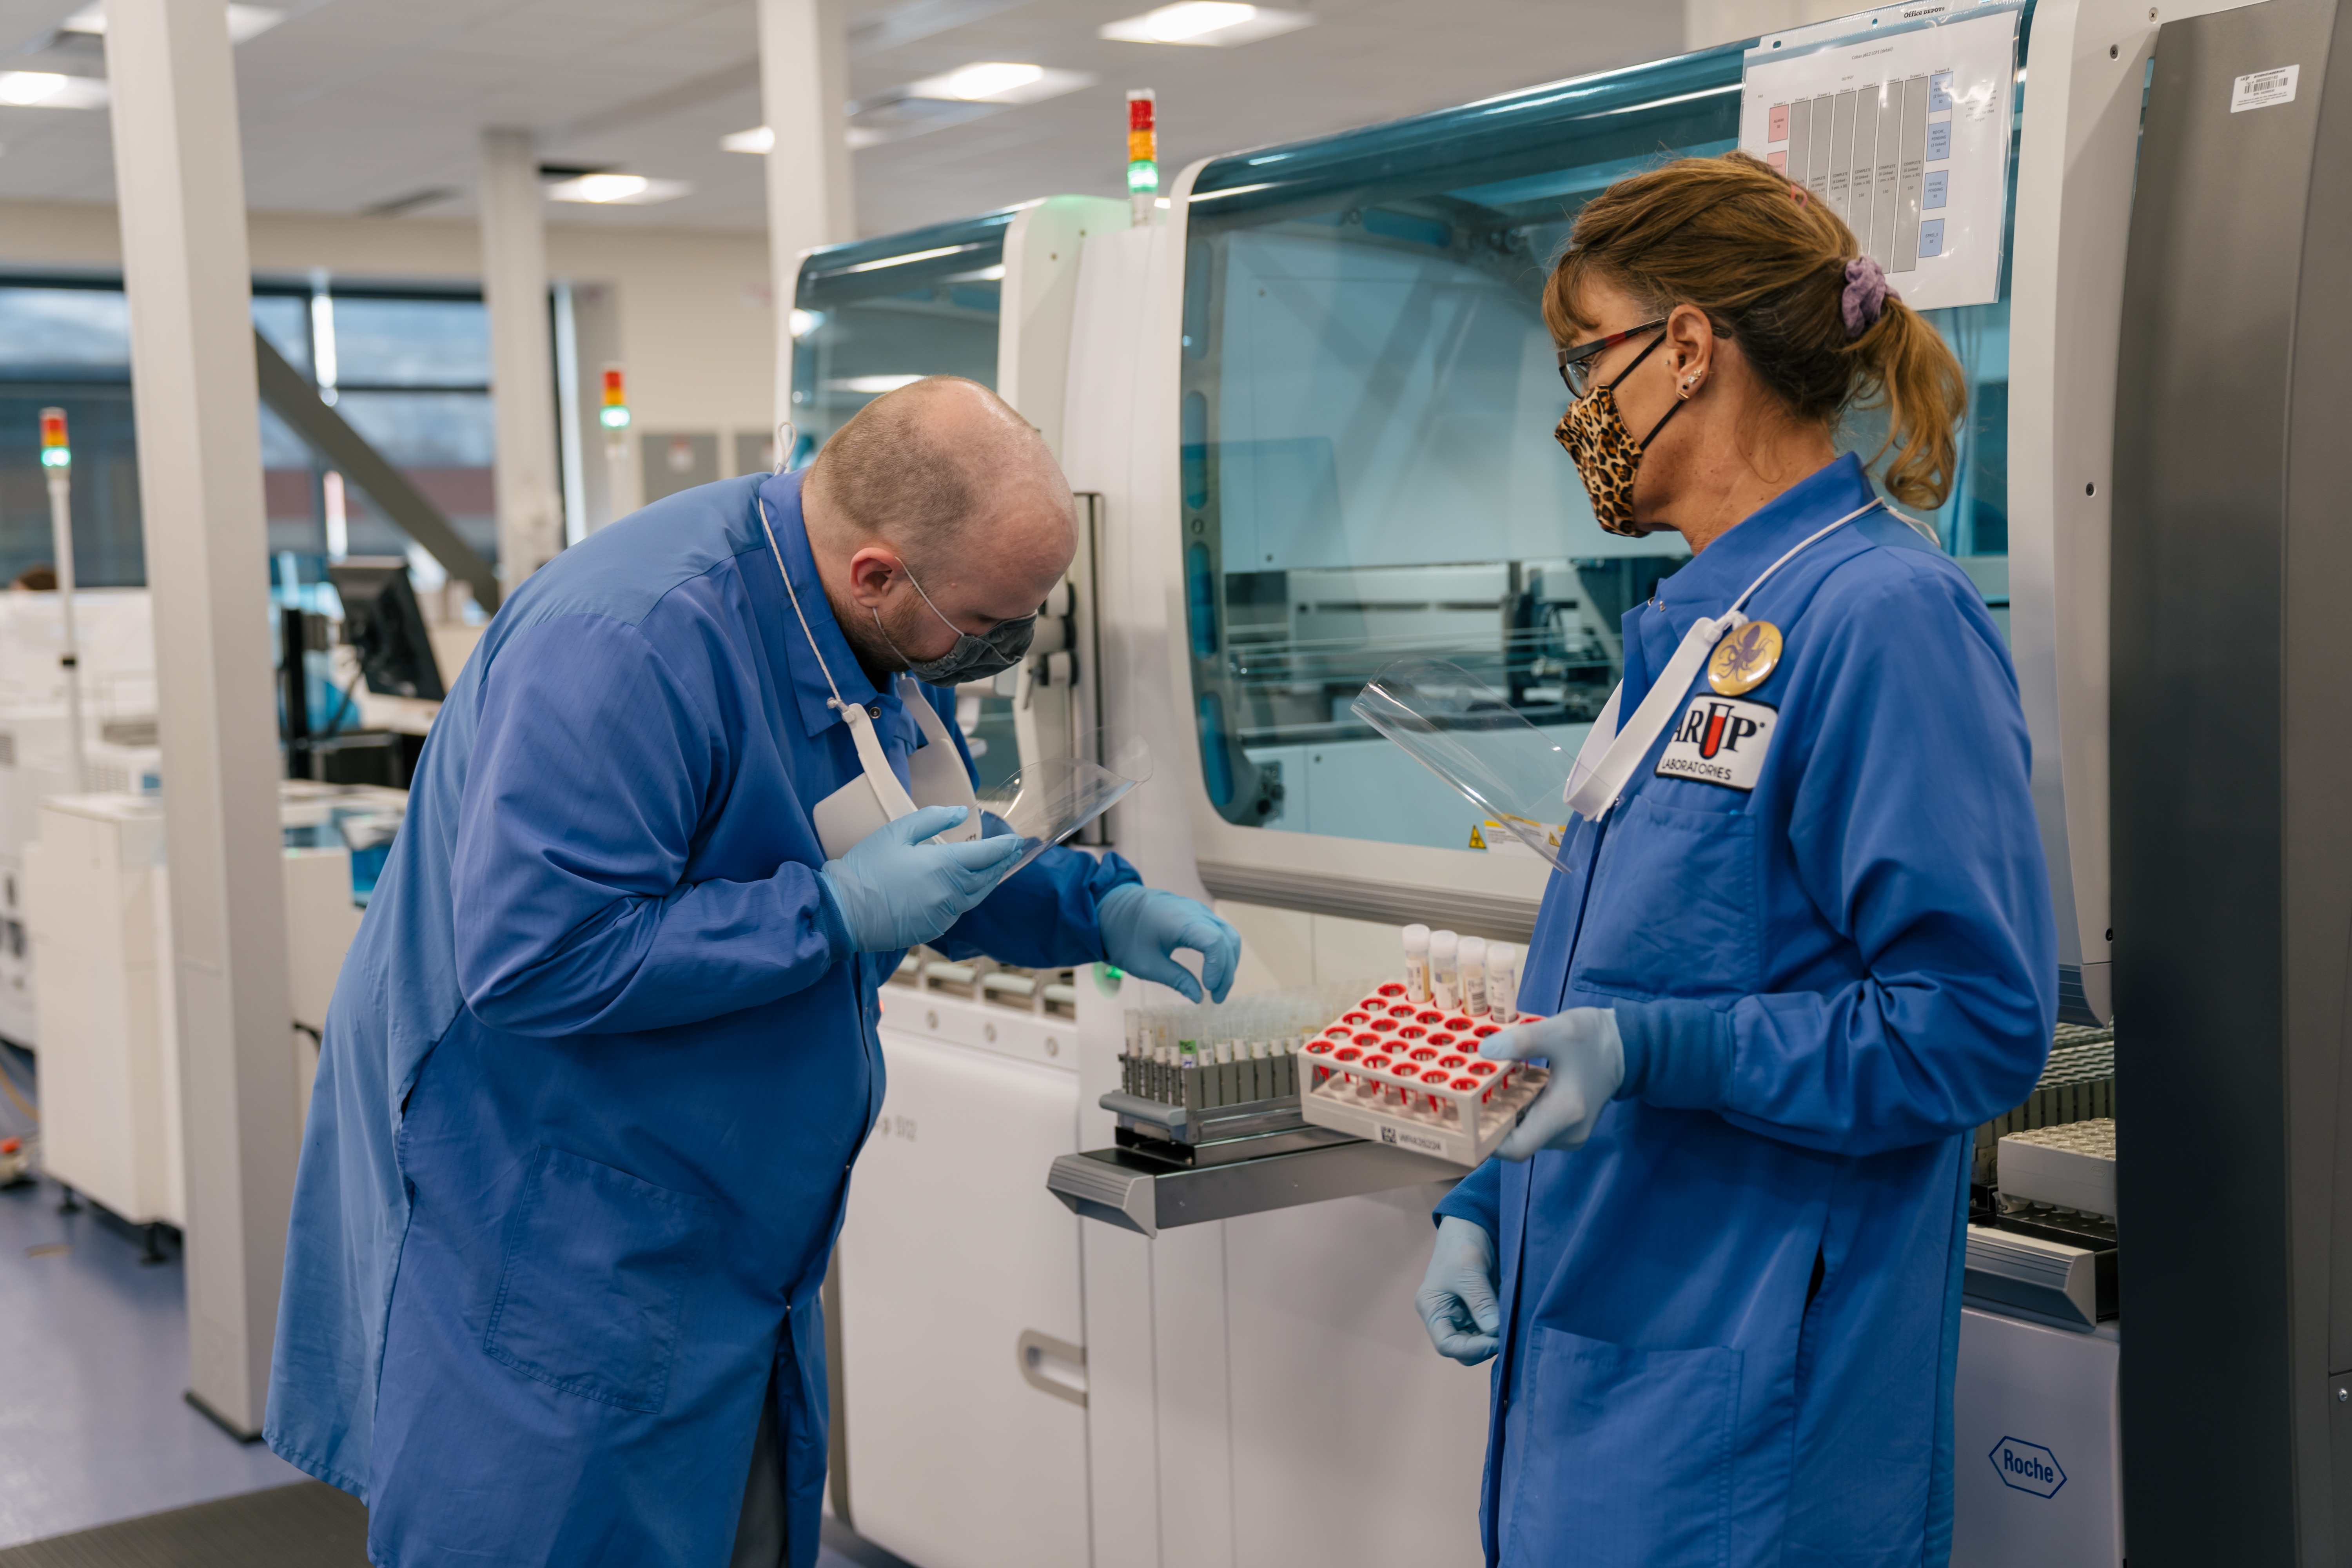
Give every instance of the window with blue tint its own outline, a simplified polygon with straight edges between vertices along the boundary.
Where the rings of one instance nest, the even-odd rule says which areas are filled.
[[[136,585],[144,583],[143,542],[131,401],[127,379],[20,379],[0,371],[0,585],[33,567],[56,562],[45,472],[39,463],[38,418],[41,408],[57,405],[66,411],[73,458],[70,496],[77,580],[84,587]]]
[[[1003,238],[1014,212],[1007,211],[814,251],[803,261],[795,292],[793,421],[799,434],[792,466],[803,466],[834,432],[876,396],[924,375],[954,374],[995,386]]]
[[[495,426],[491,405],[487,310],[481,300],[449,291],[408,291],[334,286],[326,297],[332,335],[332,380],[336,406],[349,423],[414,482],[486,561],[498,559],[494,488]],[[345,487],[343,502],[350,554],[404,554],[411,542],[355,487]],[[317,325],[314,301],[305,300],[313,310],[311,331],[322,383],[329,354]]]
[[[377,297],[335,292],[331,303],[338,386],[481,388],[489,384],[490,366],[487,309],[479,299],[444,297]]]
[[[127,376],[130,354],[127,303],[118,285],[95,288],[12,286],[0,281],[0,374],[15,379],[27,374],[58,373],[76,375],[100,372]]]
[[[311,370],[310,310],[308,293],[257,292],[252,300],[252,313],[256,327],[271,347],[295,368],[308,373]]]
[[[406,393],[344,391],[336,406],[352,426],[416,485],[484,559],[496,562],[497,535],[494,483],[495,427],[490,396],[486,393]],[[363,493],[354,487],[346,491],[351,554],[401,554],[408,548],[408,537],[368,505]]]
[[[1722,154],[1736,147],[1743,46],[1732,46],[1211,163],[1196,181],[1188,207],[1179,464],[1188,640],[1207,793],[1222,816],[1238,824],[1454,848],[1467,847],[1477,814],[1465,803],[1434,800],[1412,760],[1353,720],[1348,707],[1372,674],[1400,658],[1435,658],[1457,663],[1546,733],[1577,743],[1622,674],[1621,617],[1687,557],[1678,534],[1624,540],[1597,527],[1575,468],[1550,434],[1567,403],[1539,305],[1550,268],[1583,204],[1616,180],[1678,156]],[[2006,621],[2006,283],[2001,303],[1931,316],[1963,358],[1972,395],[1956,493],[1931,521]],[[1882,427],[1865,411],[1839,437],[1870,455]]]
[[[144,578],[131,401],[128,310],[118,278],[27,277],[0,278],[0,584],[51,556],[45,482],[37,463],[36,419],[40,406],[67,407],[75,451],[73,501],[79,578],[93,585],[137,584]],[[493,432],[488,381],[487,319],[480,300],[453,290],[355,289],[331,297],[336,395],[344,416],[436,501],[476,548],[494,561]],[[312,557],[327,548],[325,469],[307,445],[265,405],[259,412],[269,550]],[[278,279],[257,280],[251,310],[256,328],[278,353],[316,382],[322,367],[310,289]],[[344,490],[349,547],[355,553],[403,554],[408,538],[374,511],[362,490]]]
[[[1015,214],[1010,210],[819,250],[804,258],[795,289],[792,421],[797,433],[788,467],[804,467],[833,433],[877,396],[925,375],[954,374],[995,387],[1004,234]],[[968,739],[983,789],[1005,783],[1020,769],[1012,700],[967,689]]]

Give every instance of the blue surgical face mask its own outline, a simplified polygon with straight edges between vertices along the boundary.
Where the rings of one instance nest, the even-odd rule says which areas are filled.
[[[907,662],[908,671],[919,680],[934,686],[951,686],[963,681],[987,679],[1014,666],[1026,652],[1034,637],[1035,614],[1002,621],[984,636],[964,632],[940,612],[902,562],[907,579],[937,618],[957,634],[957,642],[944,656],[926,661],[914,661],[895,647],[876,607],[869,608],[878,630],[892,652]]]

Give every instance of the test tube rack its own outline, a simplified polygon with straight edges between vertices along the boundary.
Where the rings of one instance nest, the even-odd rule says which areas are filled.
[[[1515,1062],[1488,1060],[1477,1055],[1480,1041],[1506,1026],[1444,1011],[1429,1002],[1413,1002],[1403,984],[1390,983],[1370,989],[1306,1045],[1299,1055],[1303,1081],[1302,1111],[1306,1121],[1473,1168],[1491,1155],[1548,1079],[1548,1070]]]

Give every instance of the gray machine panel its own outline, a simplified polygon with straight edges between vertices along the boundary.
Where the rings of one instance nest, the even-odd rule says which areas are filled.
[[[2127,1533],[2143,1568],[2222,1563],[2335,1563],[2352,1530],[2329,1450],[2336,1410],[2329,1372],[2352,1361],[2352,1309],[2335,1151],[2346,1119],[2341,1075],[2352,909],[2352,686],[2341,651],[2352,584],[2352,442],[2345,432],[2352,400],[2352,29],[2339,28],[2336,0],[2273,0],[2164,26],[2158,37],[2137,174],[2118,370],[2113,536],[2112,706],[2116,1007],[2129,1032],[2129,1131],[2117,1180],[2130,1321],[2121,1373]],[[2293,65],[2295,95],[2249,108],[2244,82]]]

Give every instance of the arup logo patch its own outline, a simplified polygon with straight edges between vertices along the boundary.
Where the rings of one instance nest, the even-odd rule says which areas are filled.
[[[1988,1455],[2005,1484],[2013,1489],[2029,1491],[2044,1498],[2052,1497],[2065,1484],[2066,1477],[2052,1451],[2039,1445],[2004,1436]]]

